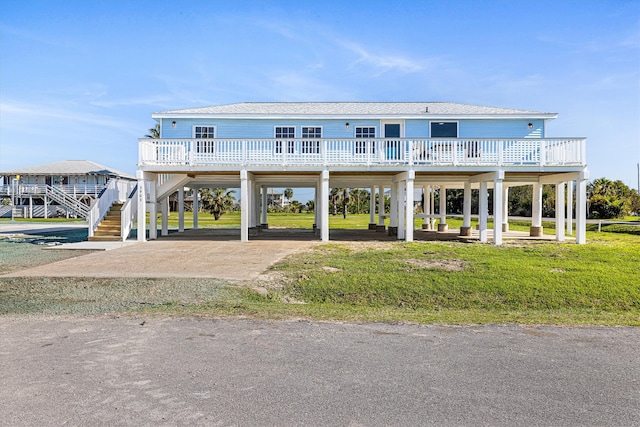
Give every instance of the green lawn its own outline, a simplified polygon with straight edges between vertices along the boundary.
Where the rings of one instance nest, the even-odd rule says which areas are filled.
[[[476,243],[448,242],[421,242],[329,243],[302,254],[292,256],[272,267],[272,272],[282,278],[275,286],[267,287],[269,295],[262,295],[251,290],[239,289],[227,295],[228,299],[213,301],[195,306],[164,306],[151,309],[182,313],[245,315],[272,318],[298,317],[329,320],[447,323],[512,323],[640,325],[640,227],[617,225],[602,227],[602,233],[595,232],[598,224],[588,226],[587,245],[533,241],[510,241],[499,247]],[[313,215],[269,214],[269,227],[312,227]],[[369,215],[351,215],[346,220],[340,216],[330,216],[331,228],[367,228]],[[512,230],[529,231],[529,222],[510,222]],[[543,223],[547,233],[555,233],[555,223]],[[452,228],[461,226],[461,218],[447,220]],[[416,229],[422,221],[416,219]]]
[[[586,245],[545,241],[508,241],[502,246],[452,241],[428,242],[331,242],[289,257],[274,265],[265,279],[243,287],[213,279],[143,279],[82,279],[51,280],[44,278],[0,279],[0,314],[27,312],[65,313],[138,312],[161,315],[232,316],[280,319],[302,318],[320,320],[330,320],[458,324],[481,323],[640,325],[640,227],[631,225],[607,225],[599,233],[597,224],[589,224]],[[312,228],[314,215],[269,214],[269,227]],[[369,215],[351,215],[346,220],[340,216],[330,216],[331,228],[367,228]],[[4,255],[29,261],[42,249],[32,245],[11,247],[17,243],[3,243]],[[214,227],[239,227],[239,217],[236,213],[225,215],[217,222],[203,214],[199,225]],[[528,222],[511,222],[511,229],[528,230]],[[544,223],[545,230],[553,234],[554,223]],[[459,227],[461,219],[450,219],[451,228]],[[138,287],[146,287],[141,294]]]

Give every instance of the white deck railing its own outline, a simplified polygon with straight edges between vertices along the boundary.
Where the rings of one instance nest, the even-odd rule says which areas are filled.
[[[365,166],[414,165],[455,166],[476,165],[499,166],[558,166],[569,165],[582,166],[586,164],[586,138],[502,139],[420,139],[399,138],[395,139],[299,139],[284,140],[268,139],[139,139],[139,166],[146,166],[290,166],[347,166],[360,167]]]
[[[67,194],[74,197],[88,196],[97,197],[99,194],[106,186],[105,184],[82,184],[62,185],[32,184],[20,183],[16,185],[14,184],[0,185],[0,195],[9,195],[13,194],[17,196],[40,195],[47,195],[48,188],[52,187],[58,189]]]

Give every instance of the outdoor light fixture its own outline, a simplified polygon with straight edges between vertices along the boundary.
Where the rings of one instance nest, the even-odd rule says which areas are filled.
[[[171,124],[174,129],[176,126],[176,121],[172,121],[172,122]]]
[[[533,129],[533,124],[532,123],[528,123],[528,127],[529,129]]]
[[[350,126],[348,122],[346,123],[345,124],[345,129],[348,130]]]

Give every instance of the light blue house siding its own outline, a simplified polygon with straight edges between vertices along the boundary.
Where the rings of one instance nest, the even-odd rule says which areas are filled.
[[[332,139],[353,138],[355,134],[355,128],[361,126],[376,127],[376,137],[381,137],[381,121],[373,119],[359,119],[355,120],[341,119],[319,119],[315,120],[289,119],[234,119],[186,118],[182,119],[162,119],[162,138],[193,138],[193,126],[216,126],[216,138],[229,139],[235,139],[246,138],[250,139],[273,138],[275,127],[280,126],[295,126],[295,138],[301,138],[301,130],[303,126],[320,126],[322,130],[322,137]],[[408,138],[430,138],[430,122],[458,121],[458,138],[540,138],[544,137],[544,120],[501,119],[497,120],[449,120],[409,119],[404,121],[404,135]],[[175,127],[171,126],[173,121],[177,122]],[[348,130],[345,123],[349,123]]]

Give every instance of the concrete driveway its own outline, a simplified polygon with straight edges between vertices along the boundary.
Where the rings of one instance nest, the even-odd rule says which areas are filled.
[[[320,243],[312,240],[257,240],[243,243],[238,240],[178,239],[165,238],[142,243],[129,241],[125,244],[110,244],[110,250],[90,251],[86,254],[56,262],[10,273],[1,277],[31,277],[36,276],[59,277],[133,277],[156,278],[181,277],[202,278],[207,277],[232,280],[251,280],[257,278],[271,265],[289,254],[308,249]],[[85,249],[99,248],[100,246],[84,244]]]

